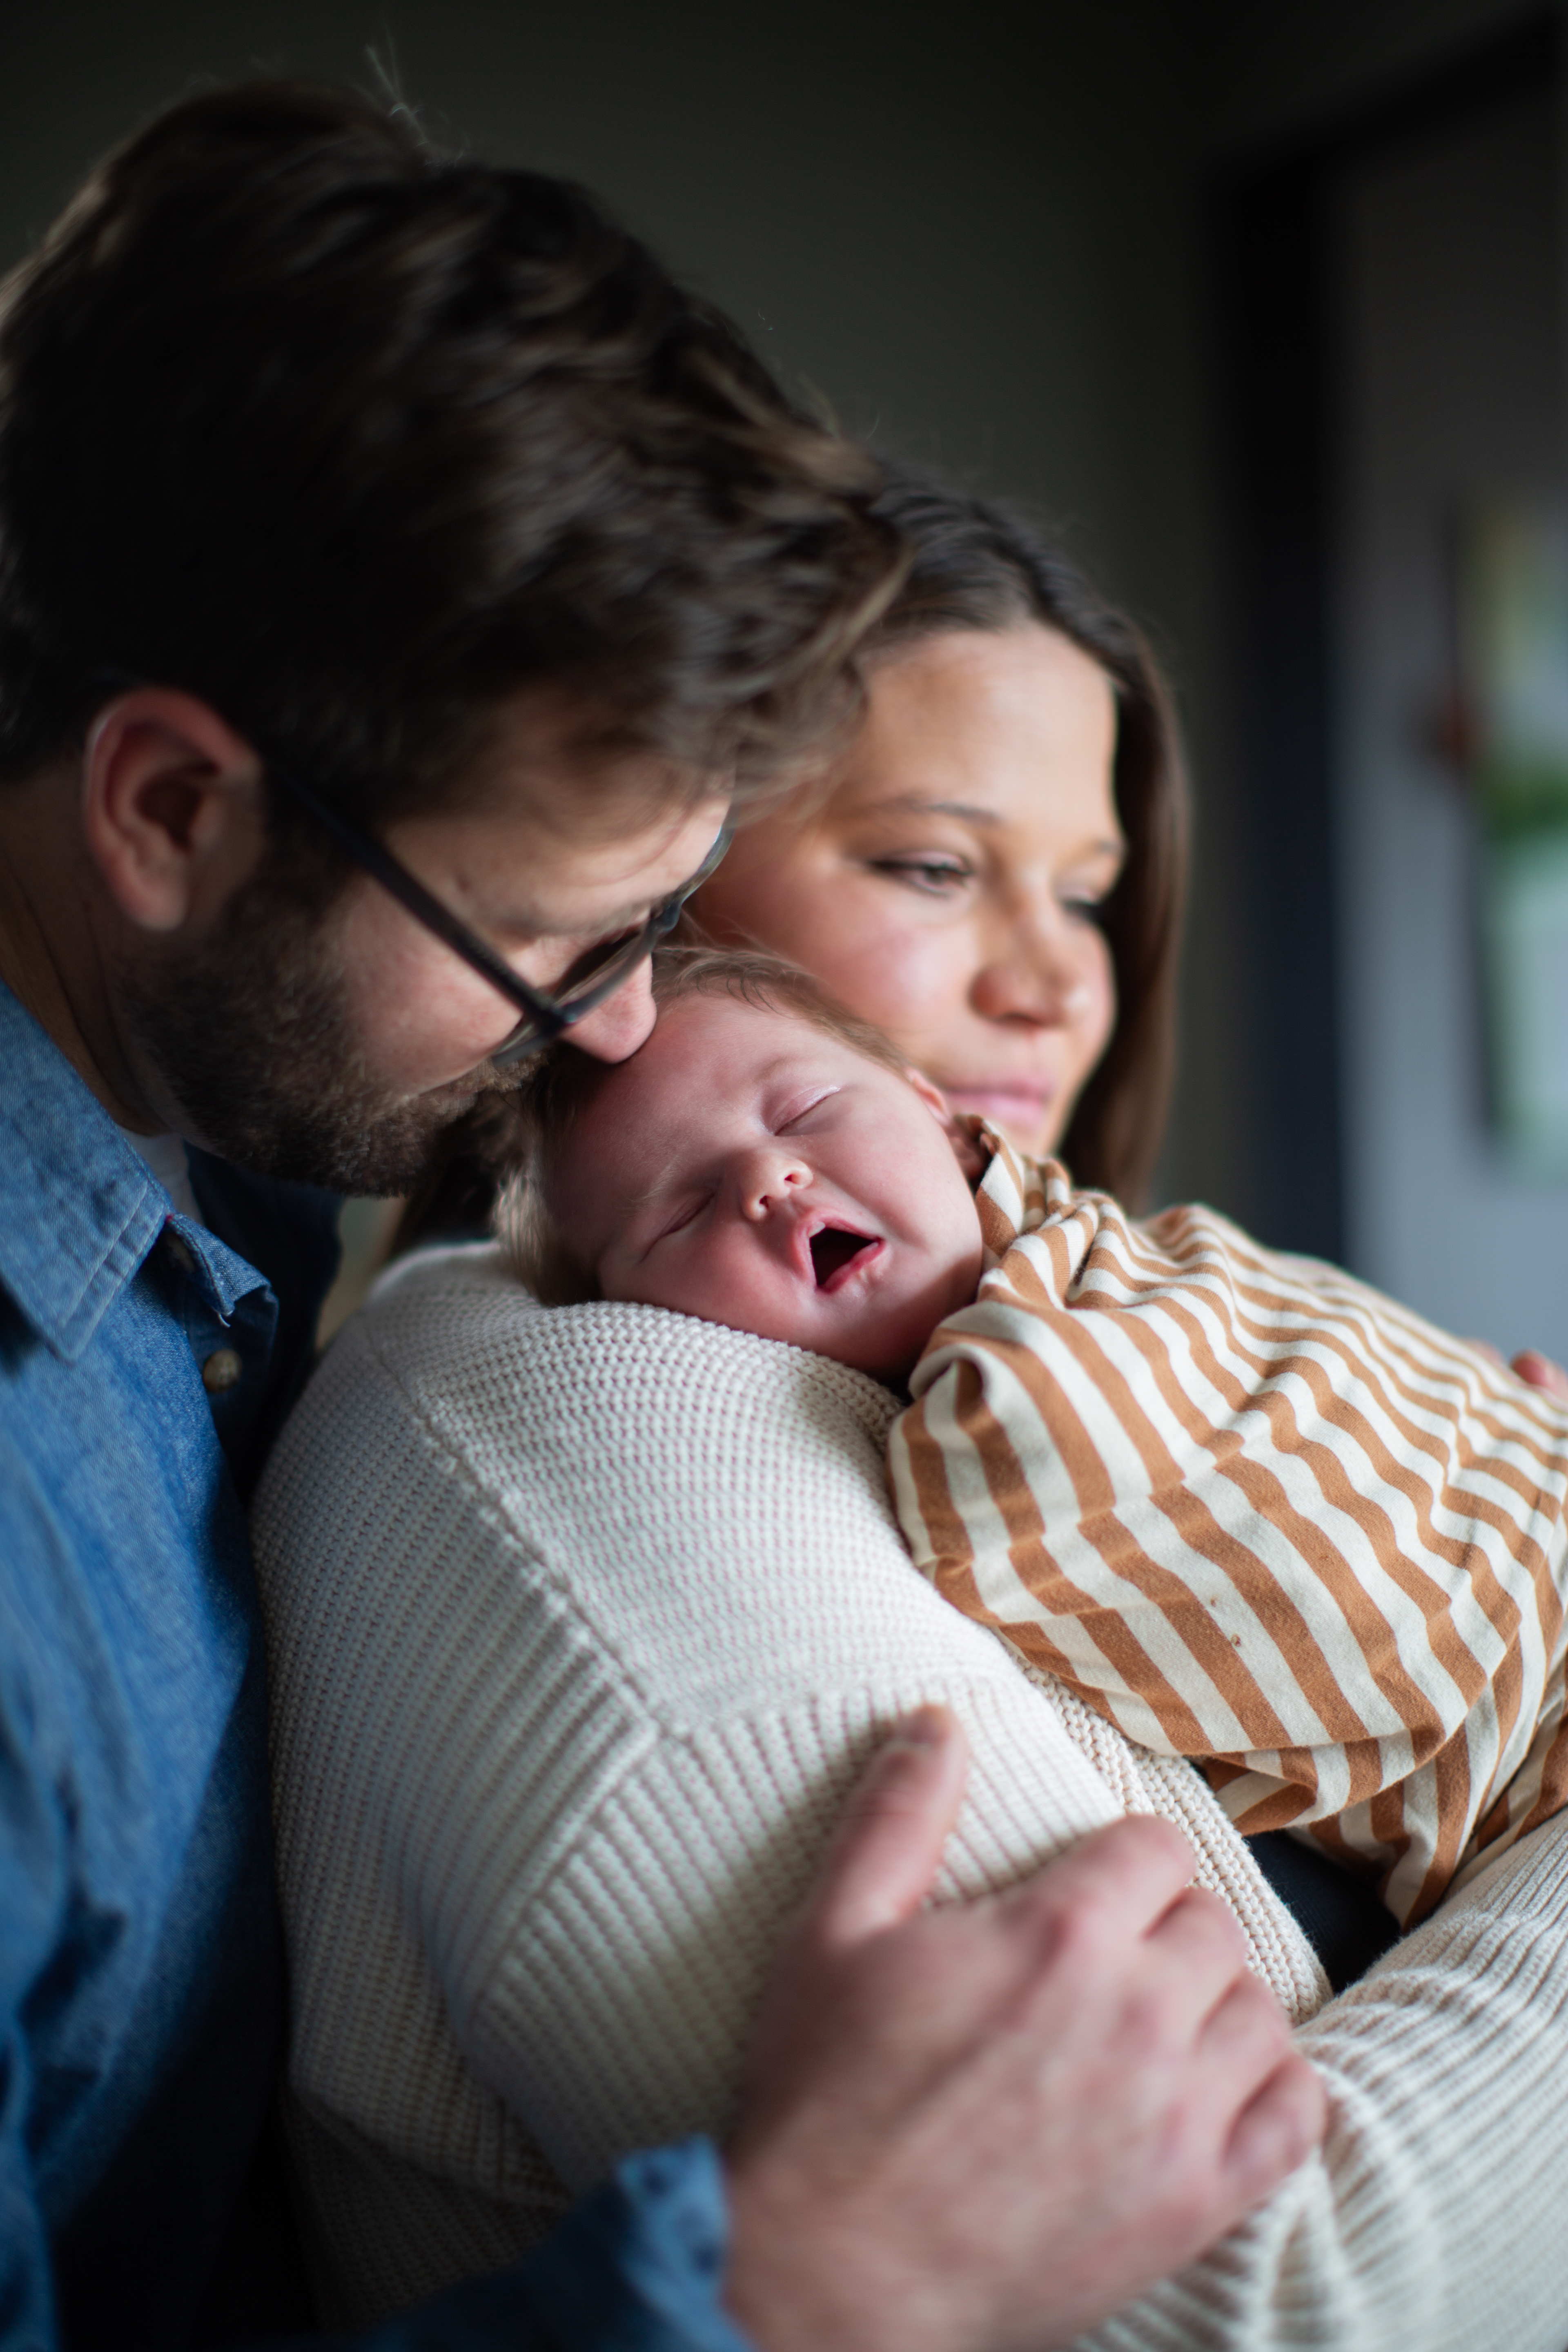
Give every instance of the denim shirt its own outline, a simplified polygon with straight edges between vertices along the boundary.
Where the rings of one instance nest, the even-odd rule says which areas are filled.
[[[307,1188],[271,1183],[193,1151],[192,1185],[208,1225],[184,1218],[62,1055],[9,992],[0,986],[0,2352],[190,2346],[205,2339],[204,2302],[281,2065],[286,2007],[267,1798],[264,1659],[242,1505],[309,1358],[317,1308],[335,1262],[335,1202]],[[503,2345],[744,2348],[718,2304],[726,2235],[721,2179],[711,2147],[698,2141],[634,2158],[528,2263],[376,2331],[379,2352],[485,2352]]]

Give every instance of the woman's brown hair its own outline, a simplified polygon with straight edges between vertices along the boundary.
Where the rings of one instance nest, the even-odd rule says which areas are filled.
[[[1184,761],[1170,693],[1140,630],[1108,603],[1047,534],[1017,509],[956,489],[913,469],[893,467],[877,508],[910,551],[905,583],[864,648],[867,659],[948,630],[1001,630],[1033,621],[1057,630],[1095,660],[1110,681],[1119,711],[1113,788],[1128,850],[1118,884],[1099,912],[1113,966],[1119,1015],[1110,1043],[1084,1089],[1058,1150],[1077,1181],[1140,1205],[1152,1177],[1167,1115],[1173,1061],[1176,967],[1185,894],[1189,812]]]

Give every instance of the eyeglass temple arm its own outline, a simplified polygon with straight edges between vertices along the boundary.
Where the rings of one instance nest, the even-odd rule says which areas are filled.
[[[372,836],[348,822],[330,803],[277,762],[268,762],[267,774],[330,833],[349,857],[392,895],[416,919],[522,1013],[537,1019],[550,1017],[553,1008],[459,920]]]

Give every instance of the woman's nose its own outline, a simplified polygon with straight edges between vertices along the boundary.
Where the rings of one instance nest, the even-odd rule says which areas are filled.
[[[789,1146],[776,1144],[751,1150],[742,1156],[735,1171],[738,1199],[742,1213],[748,1221],[760,1223],[777,1211],[792,1192],[810,1184],[813,1171],[801,1156]]]
[[[1040,1027],[1071,1026],[1088,1013],[1093,1000],[1092,944],[1068,929],[1058,911],[1046,918],[1024,917],[995,940],[972,983],[971,994],[975,1009],[986,1017],[1026,1022]]]

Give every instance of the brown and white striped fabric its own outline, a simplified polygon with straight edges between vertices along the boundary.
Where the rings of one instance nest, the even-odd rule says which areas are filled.
[[[994,1153],[977,1195],[988,1255],[976,1302],[941,1326],[925,1349],[889,1443],[894,1501],[917,1562],[944,1595],[1150,1748],[1202,1759],[1222,1803],[1242,1832],[1303,1828],[1342,1860],[1375,1864],[1384,1901],[1404,1924],[1418,1920],[1483,1850],[1490,1856],[1568,1801],[1568,1732],[1563,1726],[1568,1410],[1336,1268],[1264,1249],[1210,1210],[1181,1207],[1136,1223],[1105,1195],[1075,1192],[1059,1164],[1022,1162],[987,1134]]]

